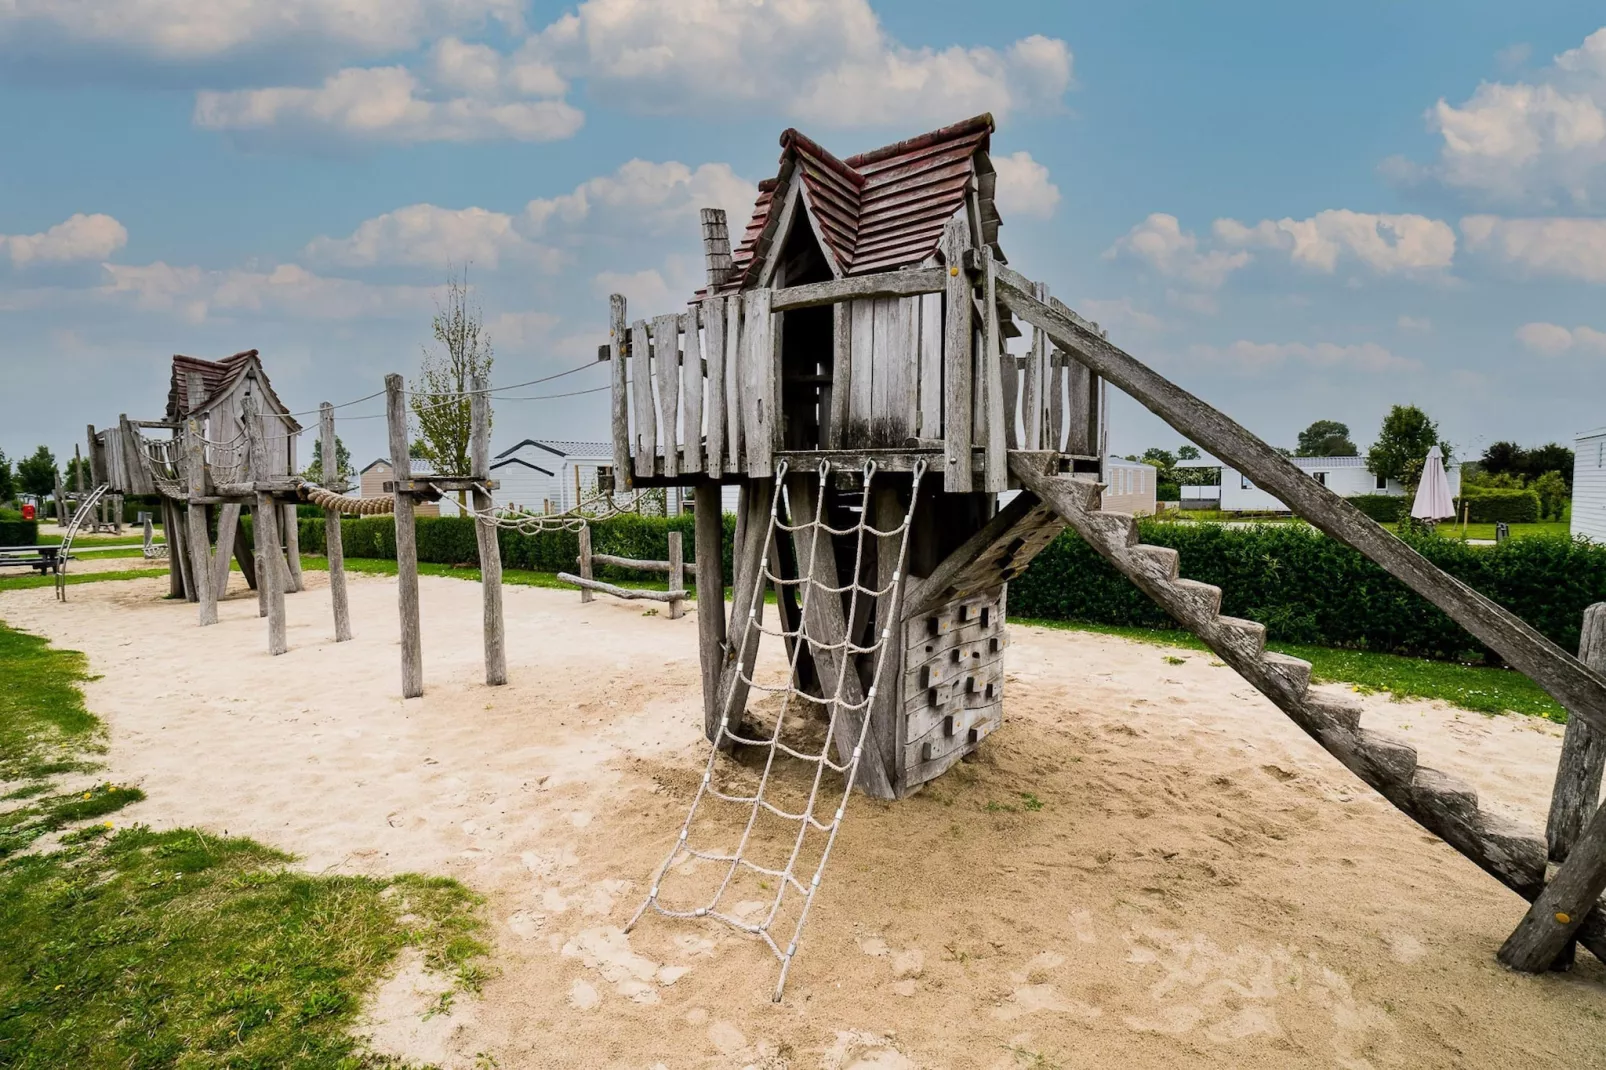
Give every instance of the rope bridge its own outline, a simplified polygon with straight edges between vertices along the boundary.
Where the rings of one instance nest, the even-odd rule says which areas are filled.
[[[801,604],[794,629],[764,627],[760,614],[765,583],[754,583],[740,638],[731,640],[730,649],[741,651],[769,636],[785,639],[790,648],[785,682],[777,686],[756,682],[737,657],[725,697],[724,711],[701,781],[673,849],[653,875],[649,894],[624,931],[631,931],[648,909],[671,918],[711,918],[761,939],[782,963],[773,998],[778,1002],[856,779],[897,613],[888,605],[904,574],[909,531],[926,462],[918,462],[908,508],[899,526],[883,532],[869,525],[873,460],[862,467],[863,489],[856,523],[838,530],[823,519],[832,468],[827,460],[820,463],[811,519],[800,520],[788,509],[789,524],[780,517],[787,464],[778,466],[761,575],[772,584],[797,587]],[[694,870],[700,861],[725,867],[717,887],[703,904],[682,910],[664,905],[660,893],[673,868],[684,861]],[[692,827],[708,798],[747,810],[734,851],[693,845]],[[774,802],[777,755],[784,755],[814,769],[802,805],[794,811]],[[797,828],[784,864],[767,866],[754,861],[756,825],[765,816]],[[736,696],[752,691],[781,696],[773,730],[765,737],[746,734]],[[879,588],[863,586],[866,539],[897,540],[896,564],[888,584]],[[829,660],[838,667],[828,695],[813,696],[798,687],[797,663],[805,643],[818,662]],[[743,767],[721,768],[720,751],[734,742],[764,753],[756,785],[749,791],[728,783]],[[815,576],[821,563],[834,560],[833,536],[854,539],[852,580],[837,587]],[[794,728],[791,741],[783,741],[794,699],[825,717],[824,738],[805,742],[806,726]],[[777,536],[792,536],[798,547],[799,577],[787,578],[773,567]],[[853,641],[858,616],[873,598],[892,611],[879,613],[873,641],[864,646]],[[816,816],[826,770],[843,775],[841,795],[826,821]],[[857,681],[856,658],[862,654],[874,658],[874,674],[862,698],[854,699],[844,692],[850,675]],[[738,887],[738,876],[751,877],[765,893],[775,884],[770,902],[728,904]],[[838,633],[824,622],[842,618],[809,609],[814,599],[843,599],[846,595],[846,626]],[[790,891],[801,899],[785,947],[772,935]],[[809,831],[825,836],[811,874],[802,880],[797,876]],[[810,545],[806,556],[801,551],[805,532]],[[850,752],[840,736],[852,735]],[[831,759],[834,742],[840,759]]]

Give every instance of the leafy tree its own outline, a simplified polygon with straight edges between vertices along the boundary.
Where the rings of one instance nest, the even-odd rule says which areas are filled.
[[[1394,405],[1384,419],[1378,437],[1367,453],[1368,467],[1375,475],[1396,480],[1408,487],[1414,487],[1419,483],[1427,453],[1436,444],[1441,447],[1445,464],[1449,464],[1452,456],[1451,445],[1440,440],[1437,425],[1419,407]]]
[[[81,468],[83,485],[86,491],[93,489],[95,485],[92,475],[92,471],[87,458],[76,457],[67,461],[63,475],[63,484],[67,491],[76,491],[78,487],[78,475]]]
[[[1573,450],[1555,442],[1526,451],[1524,474],[1532,481],[1537,481],[1547,473],[1555,472],[1566,485],[1569,497],[1572,493],[1575,458]]]
[[[0,504],[10,503],[17,496],[17,482],[12,463],[3,450],[0,450]]]
[[[22,493],[34,495],[42,498],[53,495],[57,477],[56,461],[50,450],[41,444],[31,456],[18,462],[17,467],[17,479]]]
[[[1296,452],[1299,456],[1322,457],[1352,457],[1358,455],[1358,449],[1350,437],[1349,428],[1343,422],[1323,419],[1315,421],[1298,435]]]
[[[347,488],[351,486],[356,473],[351,461],[350,453],[343,440],[336,436],[336,482],[340,488]],[[312,459],[301,476],[309,482],[320,484],[324,484],[322,449],[322,439],[314,439]]]
[[[424,346],[418,377],[410,385],[410,405],[423,450],[414,455],[431,463],[436,473],[448,475],[469,475],[470,462],[471,406],[467,391],[478,374],[488,377],[494,360],[490,339],[483,327],[483,313],[479,305],[471,300],[466,269],[462,275],[448,275],[445,304],[438,303],[432,326],[435,347]]]
[[[1490,473],[1479,465],[1464,465],[1462,473],[1462,485],[1466,488],[1509,489],[1524,489],[1525,483],[1522,477],[1510,472]]]
[[[1567,504],[1570,499],[1570,492],[1560,472],[1552,470],[1544,473],[1532,482],[1531,489],[1539,496],[1542,518],[1560,520],[1564,515]]]
[[[1526,452],[1514,442],[1498,441],[1486,448],[1479,462],[1481,470],[1492,475],[1509,474],[1520,476],[1525,475],[1526,463]]]
[[[1200,451],[1194,446],[1189,443],[1180,447],[1177,451],[1177,456],[1178,460],[1198,460],[1201,456]]]

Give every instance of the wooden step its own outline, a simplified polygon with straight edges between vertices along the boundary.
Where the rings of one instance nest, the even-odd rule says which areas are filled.
[[[1222,600],[1222,589],[1217,586],[1184,578],[1173,581],[1170,585],[1178,600],[1185,604],[1186,610],[1191,616],[1184,621],[1192,627],[1194,621],[1207,621],[1216,618],[1219,613]]]
[[[1255,621],[1225,616],[1218,616],[1210,627],[1238,656],[1259,659],[1263,653],[1265,645],[1265,629],[1263,625]]]
[[[1136,518],[1129,514],[1100,511],[1096,511],[1089,514],[1088,522],[1099,537],[1115,548],[1129,548],[1138,545],[1138,531]]]
[[[1180,555],[1176,549],[1145,544],[1140,544],[1131,548],[1135,558],[1149,563],[1153,569],[1155,578],[1168,583],[1178,581],[1180,574]]]

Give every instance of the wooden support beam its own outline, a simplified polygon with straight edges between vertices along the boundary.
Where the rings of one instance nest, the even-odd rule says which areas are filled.
[[[717,479],[725,468],[726,407],[726,375],[725,366],[726,352],[724,302],[718,298],[707,298],[694,314],[700,311],[706,334],[707,402],[704,418],[706,429],[704,437],[706,472]]]
[[[260,608],[265,610],[268,621],[268,648],[271,655],[281,655],[287,652],[284,560],[278,532],[278,507],[269,492],[259,492],[253,511],[253,529],[256,548],[256,564]],[[255,480],[267,480],[269,462],[264,445],[258,413],[253,398],[248,400],[241,416],[247,431],[251,470]]]
[[[216,541],[212,559],[214,598],[221,599],[226,595],[230,573],[230,562],[235,550],[235,540],[242,508],[239,502],[222,503],[219,513]]]
[[[609,354],[611,361],[611,427],[613,446],[615,490],[622,491],[628,488],[632,474],[629,423],[629,396],[624,350],[627,343],[626,298],[620,294],[612,294],[610,298]]]
[[[663,473],[666,478],[678,477],[680,470],[680,453],[677,435],[680,400],[680,378],[679,315],[669,314],[653,318],[651,331],[652,361],[657,383],[659,414],[659,425],[663,456]]]
[[[1576,843],[1585,823],[1599,803],[1603,767],[1606,763],[1606,734],[1592,728],[1583,717],[1571,717],[1566,727],[1547,825],[1548,854],[1551,861],[1562,862]],[[1587,608],[1583,617],[1578,658],[1582,663],[1598,672],[1606,672],[1606,603],[1595,603]]]
[[[655,475],[655,461],[657,450],[657,419],[651,368],[651,344],[648,326],[645,320],[638,320],[631,327],[630,379],[632,390],[632,420],[635,476],[650,477]]]
[[[746,473],[755,476],[773,472],[775,451],[780,447],[779,379],[778,340],[775,333],[771,304],[772,290],[760,289],[743,293],[742,359],[743,438],[746,448]]]
[[[674,589],[666,591],[644,590],[620,587],[603,581],[586,578],[565,572],[559,572],[556,577],[562,581],[586,589],[603,592],[622,599],[659,601],[672,604],[684,600],[689,593],[683,589]]]
[[[341,514],[335,510],[325,509],[324,513],[326,554],[336,642],[349,641],[352,637],[346,576],[344,566],[342,521]],[[323,486],[332,492],[341,493],[345,489],[340,478],[338,459],[338,442],[335,430],[334,408],[330,402],[322,402],[319,411]]]
[[[1546,972],[1571,944],[1590,910],[1596,907],[1602,893],[1606,891],[1606,807],[1596,807],[1594,814],[1567,856],[1532,904],[1521,922],[1498,952],[1499,961],[1512,968],[1524,972]]]
[[[901,616],[906,620],[933,612],[956,599],[1007,582],[1025,568],[1029,561],[1065,529],[1066,521],[1029,491],[1023,490],[959,547],[952,551],[925,579],[909,581]]]
[[[939,268],[920,268],[837,279],[774,290],[772,310],[778,312],[835,304],[852,300],[878,298],[897,298],[944,292],[947,285],[946,269]]]
[[[744,402],[742,380],[742,316],[743,302],[740,294],[733,294],[724,299],[725,374],[726,380],[724,402],[725,406],[726,436],[723,444],[724,458],[724,471],[729,474],[745,473],[743,446],[743,418]]]
[[[297,593],[305,590],[300,558],[298,513],[296,504],[281,502],[279,506],[284,535],[283,542],[285,548],[286,574],[286,593]]]
[[[879,666],[879,687],[869,711],[871,721],[869,731],[882,758],[890,790],[895,791],[896,760],[901,734],[900,730],[904,644],[899,606],[908,583],[907,574],[897,575],[904,536],[899,530],[907,514],[907,507],[894,480],[883,477],[876,479],[871,496],[872,524],[878,530],[897,533],[876,539],[876,588],[888,590],[875,602],[875,640],[885,644],[883,651],[867,656],[872,679]],[[918,494],[920,487],[912,486],[911,493]]]
[[[483,637],[486,684],[499,687],[507,682],[502,585],[502,562],[497,528],[489,521],[494,505],[490,491],[476,487],[472,492],[483,601]],[[482,373],[473,378],[471,401],[471,470],[484,475],[489,469],[489,450],[491,419],[488,382]]]
[[[403,699],[420,697],[423,690],[420,607],[414,497],[398,489],[394,494],[394,511],[400,628],[402,691]],[[407,416],[403,376],[391,373],[385,379],[388,437],[392,471],[399,475],[412,471],[407,429]]]
[[[671,593],[679,592],[681,597],[669,599],[669,619],[677,619],[684,616],[685,594],[683,543],[682,532],[672,530],[668,535],[668,552],[669,556],[668,585]]]
[[[734,558],[733,597],[717,700],[711,721],[705,721],[705,733],[711,741],[719,740],[726,748],[730,744],[718,736],[721,719],[729,717],[731,730],[737,728],[745,711],[749,688],[743,677],[751,677],[761,636],[757,628],[763,619],[764,601],[761,592],[755,600],[755,584],[761,590],[764,582],[762,563],[770,535],[770,513],[775,483],[773,478],[754,478],[741,483],[738,511],[738,535]],[[750,608],[753,626],[749,627]]]
[[[944,437],[946,442],[943,489],[950,493],[969,493],[973,487],[971,468],[972,408],[972,304],[971,283],[962,265],[970,240],[968,228],[963,220],[954,218],[946,224],[941,246],[945,265],[946,308],[944,332]]]
[[[694,500],[694,562],[696,581],[699,648],[704,708],[705,732],[718,727],[721,667],[727,639],[724,598],[723,551],[723,517],[720,485],[710,481],[697,485]],[[711,459],[710,470],[716,470]]]
[[[218,623],[217,600],[214,586],[206,508],[193,500],[185,507],[190,567],[197,595],[199,624],[204,627]],[[188,486],[192,499],[204,493],[205,471],[204,451],[199,420],[192,416],[188,421],[185,443],[185,464]],[[195,383],[200,376],[194,376],[191,384],[192,402],[194,406]]]
[[[593,579],[593,569],[595,557],[592,551],[591,529],[589,524],[584,524],[578,532],[578,565],[580,577],[587,582]],[[592,588],[581,585],[581,603],[588,603],[594,600]]]
[[[1341,496],[1321,485],[1232,419],[1170,381],[1081,323],[1015,286],[1001,272],[998,287],[1003,304],[1027,323],[1043,329],[1052,342],[1145,406],[1194,443],[1235,468],[1329,536],[1357,550],[1441,610],[1517,670],[1529,676],[1571,712],[1606,733],[1606,678],[1560,649],[1518,617],[1436,567]]]
[[[238,514],[233,536],[233,555],[250,590],[259,590],[256,566],[256,559],[251,542],[246,533],[244,524],[238,523]],[[221,542],[218,549],[224,550]],[[264,609],[261,615],[266,615]]]
[[[679,475],[698,474],[704,470],[703,447],[703,371],[704,365],[696,308],[680,315],[680,324],[684,339],[680,373],[683,454]]]
[[[984,284],[984,303],[986,314],[983,326],[983,342],[979,372],[986,414],[983,490],[994,494],[1008,489],[1007,436],[1006,430],[1002,363],[1006,356],[1000,331],[996,293],[994,263],[990,248],[984,246],[981,251],[986,269]]]

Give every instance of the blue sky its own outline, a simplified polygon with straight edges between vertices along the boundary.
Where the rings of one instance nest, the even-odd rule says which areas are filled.
[[[1346,420],[1364,447],[1390,403],[1422,403],[1464,455],[1502,437],[1534,444],[1606,421],[1606,19],[1598,3],[996,4],[878,0],[591,0],[578,6],[499,0],[14,0],[0,9],[0,448],[15,457],[43,441],[67,456],[87,425],[159,413],[171,353],[213,357],[258,347],[280,393],[298,410],[373,392],[385,371],[413,371],[447,264],[467,262],[497,349],[496,381],[521,382],[582,364],[605,334],[608,292],[626,292],[634,316],[672,310],[701,280],[696,208],[716,204],[743,216],[754,182],[773,173],[780,130],[793,124],[843,156],[990,109],[996,115],[1003,243],[1013,263],[1108,330],[1114,340],[1279,445],[1318,417]],[[502,404],[496,437],[602,437],[607,394]],[[1121,453],[1180,440],[1130,402],[1115,405],[1111,445]],[[382,452],[382,421],[349,421],[340,432],[362,461]],[[559,381],[574,390],[605,383],[601,368]]]

